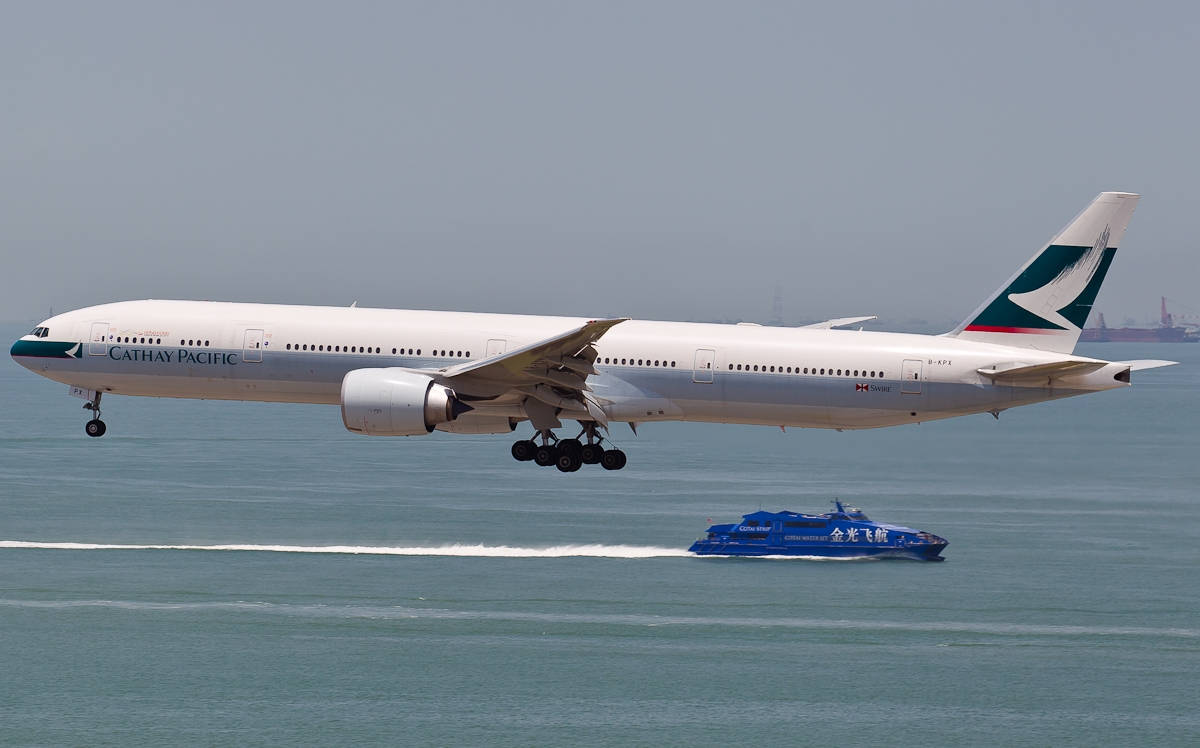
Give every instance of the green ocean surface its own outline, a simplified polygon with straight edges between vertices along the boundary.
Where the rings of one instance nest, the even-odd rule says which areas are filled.
[[[1092,344],[1078,352],[1114,360],[1168,357],[1183,365],[1133,374],[1134,387],[1004,412],[876,431],[848,432],[689,424],[614,425],[613,436],[630,458],[623,472],[588,466],[574,475],[511,460],[505,436],[359,437],[345,431],[335,407],[114,397],[104,400],[105,438],[86,438],[81,402],[3,356],[0,384],[0,743],[7,745],[113,744],[648,745],[1194,745],[1200,742],[1200,404],[1200,345]],[[835,496],[861,507],[874,519],[928,530],[949,539],[945,563],[695,558],[684,550],[712,522],[729,522],[756,508],[823,512]],[[25,329],[0,326],[11,341]]]

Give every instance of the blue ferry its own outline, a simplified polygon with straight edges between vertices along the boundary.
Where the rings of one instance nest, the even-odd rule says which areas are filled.
[[[740,523],[713,525],[708,528],[706,536],[696,541],[688,550],[699,555],[746,556],[793,556],[850,557],[879,556],[941,561],[940,554],[948,542],[939,536],[905,527],[871,521],[861,510],[835,501],[835,510],[816,516],[785,511],[775,512],[760,511],[744,515]]]

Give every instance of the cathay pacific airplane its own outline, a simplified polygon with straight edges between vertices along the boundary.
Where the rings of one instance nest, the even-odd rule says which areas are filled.
[[[1130,371],[1168,365],[1168,361],[1110,362],[1072,354],[1139,195],[1105,191],[959,326],[939,336],[838,329],[875,318],[842,318],[800,328],[381,309],[152,300],[111,303],[52,316],[11,346],[12,358],[36,373],[68,385],[91,415],[84,430],[95,438],[107,431],[99,410],[103,394],[330,404],[340,405],[344,426],[355,433],[378,436],[424,435],[436,430],[454,433],[508,433],[527,420],[536,433],[512,444],[512,457],[572,473],[586,463],[620,470],[626,454],[605,444],[609,424],[674,420],[841,429],[893,426],[978,413],[998,415],[1007,408],[1130,385]],[[573,439],[555,435],[566,419],[580,423]]]

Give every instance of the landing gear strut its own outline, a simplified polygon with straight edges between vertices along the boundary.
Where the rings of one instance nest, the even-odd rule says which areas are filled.
[[[618,449],[605,449],[594,422],[585,423],[579,436],[586,436],[586,443],[582,443],[579,438],[558,439],[550,429],[543,429],[536,434],[534,439],[516,441],[511,448],[512,456],[519,461],[532,461],[541,466],[554,466],[563,472],[576,472],[583,464],[599,464],[607,470],[619,470],[625,466],[627,459],[625,453]]]
[[[100,418],[101,412],[100,408],[101,392],[97,391],[92,401],[84,404],[83,409],[92,411],[94,417],[85,424],[85,433],[91,437],[98,437],[103,436],[106,432],[106,425]]]

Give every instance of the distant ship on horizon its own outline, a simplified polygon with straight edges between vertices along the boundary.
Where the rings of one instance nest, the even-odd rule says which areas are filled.
[[[1103,314],[1098,314],[1099,326],[1083,329],[1079,338],[1080,342],[1162,342],[1171,343],[1200,342],[1200,330],[1195,326],[1177,325],[1174,316],[1167,311],[1167,299],[1161,296],[1161,315],[1159,327],[1139,328],[1129,327],[1111,328],[1106,325]]]

